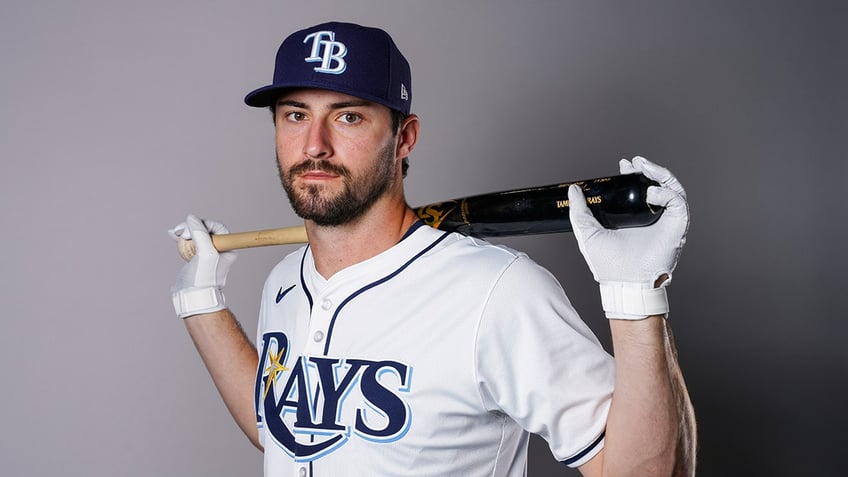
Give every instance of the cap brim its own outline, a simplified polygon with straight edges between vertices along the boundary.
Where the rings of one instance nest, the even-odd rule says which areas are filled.
[[[270,106],[275,102],[277,97],[285,90],[291,88],[291,86],[269,85],[257,89],[247,94],[244,99],[245,104],[254,107],[266,107]]]
[[[386,99],[368,94],[364,94],[360,91],[337,84],[318,81],[295,81],[297,82],[269,85],[257,89],[247,94],[243,101],[249,106],[256,107],[267,107],[273,105],[281,94],[288,90],[300,88],[315,89],[322,89],[339,92],[381,104],[391,109],[400,111],[405,114],[409,114],[408,109],[399,108],[395,105],[390,104]]]

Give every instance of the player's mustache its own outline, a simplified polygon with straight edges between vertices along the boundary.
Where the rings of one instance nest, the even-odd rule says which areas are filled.
[[[349,172],[347,168],[341,165],[330,163],[326,161],[311,159],[307,159],[289,169],[289,176],[293,176],[312,171],[319,171],[343,177],[349,177]]]

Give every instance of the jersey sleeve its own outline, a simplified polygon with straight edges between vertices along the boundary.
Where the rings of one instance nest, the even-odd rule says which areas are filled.
[[[603,448],[603,435],[614,383],[614,362],[585,323],[580,318],[554,276],[521,253],[504,271],[493,287],[481,318],[475,346],[477,380],[484,406],[491,411],[507,414],[527,431],[541,436],[547,441],[554,456],[560,461],[572,467],[582,465]]]

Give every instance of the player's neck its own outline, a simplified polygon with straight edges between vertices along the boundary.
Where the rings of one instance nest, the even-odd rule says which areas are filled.
[[[315,265],[319,274],[328,279],[340,270],[373,257],[397,244],[409,228],[417,219],[416,214],[404,203],[402,196],[400,200],[379,200],[361,217],[353,222],[338,226],[319,226],[309,221],[305,223]]]

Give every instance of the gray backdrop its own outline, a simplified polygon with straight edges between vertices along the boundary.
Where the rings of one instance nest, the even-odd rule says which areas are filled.
[[[689,191],[692,216],[690,236],[669,294],[680,357],[700,419],[700,475],[837,475],[845,436],[846,319],[841,297],[845,269],[846,79],[845,3],[834,1],[703,1],[699,2],[503,1],[224,2],[79,0],[73,2],[5,0],[0,8],[0,192],[2,239],[0,361],[2,365],[0,460],[4,475],[181,476],[260,475],[261,457],[233,425],[170,303],[169,288],[181,263],[165,231],[191,212],[224,221],[233,231],[296,224],[276,178],[271,124],[267,112],[244,107],[242,95],[270,80],[275,49],[287,32],[332,18],[386,27],[413,63],[414,107],[424,124],[406,187],[413,205],[488,191],[614,174],[618,158],[641,154],[672,169]],[[552,269],[581,313],[606,344],[608,337],[595,285],[570,234],[503,240]],[[226,296],[252,336],[261,282],[276,260],[291,248],[244,251],[231,274]],[[553,462],[543,442],[533,441],[530,476],[572,474]]]

